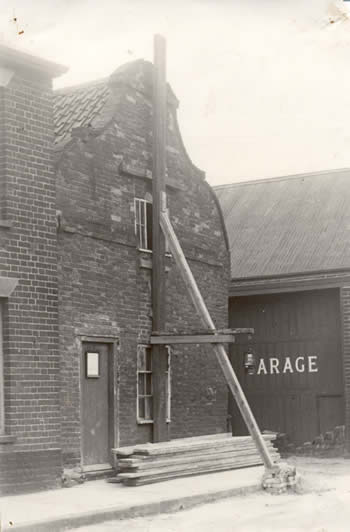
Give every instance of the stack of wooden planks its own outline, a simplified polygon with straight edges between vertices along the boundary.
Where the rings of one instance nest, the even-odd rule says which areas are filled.
[[[113,453],[116,455],[118,472],[116,480],[128,486],[134,486],[162,481],[180,477],[239,468],[261,465],[262,461],[250,436],[234,437],[230,434],[215,435],[180,439],[162,443],[138,445],[133,447],[113,449]],[[272,457],[275,462],[279,461],[280,457],[272,442],[275,438],[276,434],[264,434],[265,441]]]

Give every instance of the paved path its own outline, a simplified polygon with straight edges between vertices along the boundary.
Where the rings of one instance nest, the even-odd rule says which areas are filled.
[[[31,494],[0,498],[0,510],[2,526],[1,532],[8,530],[28,532],[39,532],[43,531],[56,532],[75,526],[83,526],[96,523],[101,523],[108,520],[158,514],[165,512],[170,512],[245,492],[259,489],[264,467],[249,468],[172,480],[166,482],[136,487],[128,487],[118,484],[110,484],[103,480],[90,482],[74,487]]]
[[[316,495],[309,495],[282,496],[250,495],[244,498],[240,497],[214,503],[173,514],[163,514],[158,516],[139,518],[132,520],[110,522],[96,526],[79,529],[80,532],[232,532],[350,532],[350,493],[341,495],[329,492]]]
[[[300,493],[275,496],[261,492],[227,499],[180,512],[127,520],[109,522],[98,526],[79,529],[80,532],[214,532],[350,532],[350,460],[310,460],[302,459],[297,461],[298,468],[303,474],[303,480],[300,485]]]

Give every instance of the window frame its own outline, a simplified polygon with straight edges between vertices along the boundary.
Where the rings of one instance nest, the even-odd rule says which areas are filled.
[[[153,375],[152,366],[152,350],[150,345],[144,344],[139,344],[137,347],[137,361],[136,384],[136,415],[138,424],[154,424],[153,413],[153,380],[151,380],[151,394],[139,394],[139,374],[148,375]],[[171,350],[170,346],[165,346],[168,353],[168,368],[166,373],[167,375],[167,403],[166,407],[167,411],[167,423],[171,423]],[[152,418],[141,417],[140,414],[139,400],[142,399],[152,399]],[[139,358],[139,354],[142,350],[146,350],[143,356],[144,360],[147,360],[147,350],[150,349],[151,365],[151,370],[147,369],[147,367],[140,369]],[[147,392],[146,383],[146,377],[143,384],[144,392]],[[146,401],[143,409],[146,414]]]
[[[4,389],[5,385],[4,378],[4,365],[3,342],[3,305],[0,301],[0,436],[5,435],[5,400]]]
[[[134,222],[135,234],[137,241],[137,246],[140,251],[152,252],[152,209],[150,210],[150,214],[147,206],[151,205],[153,209],[153,202],[146,199],[134,197],[134,209],[135,213]],[[149,248],[149,240],[151,240],[151,244]]]

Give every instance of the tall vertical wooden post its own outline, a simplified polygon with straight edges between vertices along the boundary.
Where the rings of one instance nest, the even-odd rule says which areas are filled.
[[[166,69],[166,43],[164,37],[155,34],[154,41],[153,94],[153,150],[152,193],[153,197],[152,242],[153,253],[152,258],[152,305],[153,321],[152,325],[153,331],[165,331],[165,309],[166,305],[165,288],[165,240],[160,225],[160,218],[161,204],[165,190],[166,156],[166,128],[167,106]],[[167,421],[167,366],[168,360],[166,347],[158,345],[152,345],[153,383],[153,442],[167,441],[169,437],[169,429]]]

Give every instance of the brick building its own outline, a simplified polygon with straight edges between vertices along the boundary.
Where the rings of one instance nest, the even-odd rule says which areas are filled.
[[[0,166],[1,178],[0,255],[0,287],[2,322],[2,350],[0,356],[0,493],[59,485],[63,469],[80,468],[86,472],[110,468],[110,447],[152,441],[152,368],[149,342],[152,320],[151,306],[152,236],[150,220],[152,209],[151,63],[143,61],[132,62],[115,71],[108,79],[52,92],[52,78],[64,72],[62,67],[1,46],[0,67]],[[197,281],[218,328],[227,326],[228,249],[219,205],[202,172],[192,164],[183,146],[176,118],[177,99],[168,86],[167,169],[167,192],[171,219]],[[172,438],[226,431],[227,422],[227,389],[211,349],[193,345],[169,350],[168,377],[168,416]],[[171,256],[166,256],[167,324],[169,330],[185,331],[198,329],[200,325]]]
[[[261,429],[284,432],[298,446],[345,423],[347,431],[347,445],[350,450],[350,383],[349,379],[350,331],[350,212],[348,207],[350,200],[350,170],[344,169],[218,186],[216,192],[222,207],[230,243],[231,257],[231,276],[229,308],[229,321],[237,327],[249,326],[256,328],[253,340],[249,345],[237,342],[231,349],[232,361]],[[241,434],[245,431],[240,414],[232,403],[230,408],[234,433]],[[250,347],[255,357],[255,369],[252,374],[244,368],[244,357]]]

